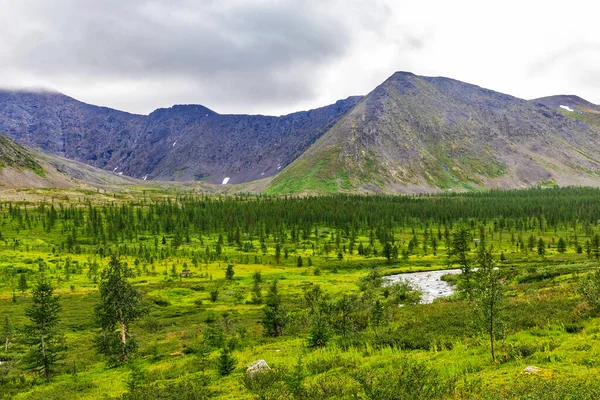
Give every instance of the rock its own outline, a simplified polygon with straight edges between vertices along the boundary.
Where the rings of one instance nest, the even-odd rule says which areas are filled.
[[[524,368],[523,373],[531,375],[537,375],[541,370],[540,368],[533,366],[526,366],[528,367]]]
[[[257,374],[270,370],[270,368],[268,364],[267,364],[265,360],[259,360],[252,363],[247,367],[246,372],[249,377],[253,377]]]

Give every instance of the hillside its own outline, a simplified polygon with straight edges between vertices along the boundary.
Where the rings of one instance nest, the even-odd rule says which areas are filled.
[[[600,106],[574,95],[557,95],[531,100],[535,103],[544,105],[555,110],[568,117],[591,125],[600,129]]]
[[[61,172],[45,161],[41,160],[29,151],[0,134],[0,190],[11,188],[30,188],[53,187],[74,187],[79,184],[76,180]]]
[[[267,193],[281,193],[354,191],[393,193],[409,193],[448,190],[476,190],[480,188],[522,188],[537,185],[600,185],[600,148],[597,131],[588,125],[565,116],[545,106],[447,78],[418,76],[404,72],[397,72],[365,97],[299,158],[273,179]]]
[[[50,92],[0,91],[0,130],[22,144],[34,146],[52,154],[139,179],[188,181],[197,180],[221,184],[228,177],[228,183],[246,182],[274,175],[297,157],[325,132],[361,98],[351,97],[329,106],[279,117],[252,115],[221,115],[201,105],[181,105],[154,111],[149,116],[131,114],[107,108],[86,104],[59,93]]]

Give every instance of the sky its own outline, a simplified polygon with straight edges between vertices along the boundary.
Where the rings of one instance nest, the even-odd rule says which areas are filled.
[[[41,88],[58,91],[85,102],[143,114],[175,104],[201,104],[220,113],[243,113],[277,115],[323,106],[349,96],[367,94],[396,71],[409,71],[420,75],[449,77],[526,99],[556,94],[575,94],[600,105],[600,8],[595,1],[507,0],[496,2],[458,0],[448,1],[420,0],[147,0],[0,0],[0,87],[14,89]]]

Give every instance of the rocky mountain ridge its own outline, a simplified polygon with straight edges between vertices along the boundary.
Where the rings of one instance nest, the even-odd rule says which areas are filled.
[[[170,108],[156,110],[147,116],[131,114],[108,108],[86,104],[59,93],[49,92],[0,91],[0,131],[22,144],[39,148],[50,153],[85,163],[100,168],[140,179],[174,180],[178,181],[199,180],[220,184],[227,178],[228,183],[241,183],[273,175],[290,163],[323,134],[361,98],[350,97],[329,106],[279,117],[255,115],[222,115],[200,105],[177,105]]]
[[[398,72],[368,94],[329,131],[279,175],[274,178],[268,191],[272,193],[325,192],[341,191],[356,192],[415,193],[449,190],[477,190],[485,188],[521,188],[536,185],[600,185],[600,144],[597,131],[590,125],[565,116],[559,111],[534,101],[528,101],[448,78],[419,76],[406,72]]]

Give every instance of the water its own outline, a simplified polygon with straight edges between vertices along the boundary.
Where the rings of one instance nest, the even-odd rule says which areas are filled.
[[[454,287],[440,279],[442,275],[453,274],[461,274],[461,269],[452,269],[450,270],[443,270],[408,273],[386,276],[385,279],[394,282],[401,280],[406,280],[410,281],[414,288],[421,290],[422,294],[421,304],[427,304],[432,303],[434,299],[448,296],[454,293]]]

